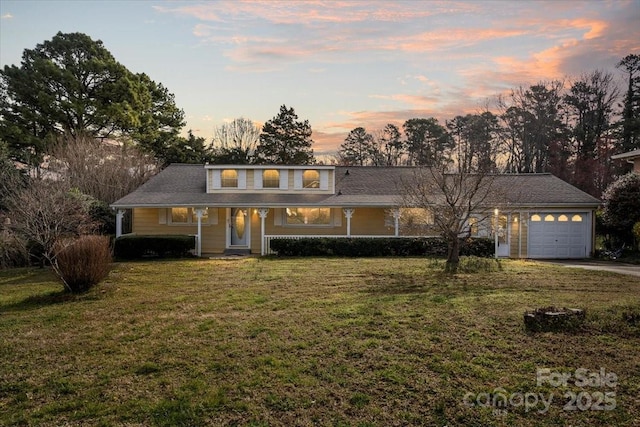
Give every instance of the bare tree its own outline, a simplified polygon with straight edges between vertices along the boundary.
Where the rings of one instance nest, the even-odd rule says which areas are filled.
[[[54,179],[64,180],[70,188],[76,188],[81,192],[105,203],[110,204],[136,189],[159,171],[159,164],[152,156],[129,144],[122,144],[115,141],[101,141],[92,137],[86,136],[81,138],[62,138],[58,140],[51,153],[48,170]]]
[[[411,179],[402,183],[403,203],[405,207],[424,210],[435,232],[443,237],[448,242],[448,252],[446,264],[446,272],[456,273],[459,263],[460,239],[469,234],[470,220],[473,214],[483,213],[490,216],[487,206],[488,200],[494,191],[493,183],[495,176],[483,170],[474,172],[457,167],[454,171],[448,170],[446,166],[428,168],[424,167],[416,168]]]
[[[223,124],[214,130],[213,142],[214,160],[215,163],[239,164],[248,164],[252,161],[260,136],[261,131],[259,127],[250,120],[243,118],[237,118],[231,122]]]
[[[59,276],[67,290],[72,291],[65,280],[57,264],[57,255],[71,243],[75,237],[92,233],[96,228],[96,223],[91,219],[81,198],[74,196],[69,190],[68,184],[62,181],[46,180],[34,180],[29,185],[21,191],[17,192],[10,202],[9,216],[12,229],[38,247],[44,260],[50,263],[55,273]]]

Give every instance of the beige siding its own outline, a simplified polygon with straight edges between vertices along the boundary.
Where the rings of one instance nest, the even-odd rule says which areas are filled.
[[[188,235],[197,235],[197,224],[183,225],[160,224],[160,209],[156,208],[135,208],[133,211],[133,217],[132,232],[136,234],[145,235],[179,234]],[[226,240],[225,230],[226,218],[224,209],[219,209],[218,216],[218,224],[202,224],[202,253],[220,253],[224,251]]]
[[[380,208],[356,208],[353,216],[351,220],[351,235],[386,235],[393,236],[395,232],[394,226],[385,226],[385,217],[386,209]],[[344,225],[346,225],[346,219],[344,219]]]

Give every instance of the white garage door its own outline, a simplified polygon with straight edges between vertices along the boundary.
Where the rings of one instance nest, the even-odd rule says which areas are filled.
[[[589,228],[589,215],[585,213],[543,213],[533,213],[529,220],[528,251],[529,258],[584,258],[588,256]]]

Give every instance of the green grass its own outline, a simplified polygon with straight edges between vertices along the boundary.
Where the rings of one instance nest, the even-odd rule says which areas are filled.
[[[181,426],[218,425],[272,426],[277,425],[366,426],[410,425],[505,426],[635,425],[640,417],[640,278],[520,261],[503,261],[500,265],[470,260],[462,271],[481,271],[452,276],[441,273],[442,262],[419,259],[248,259],[236,260],[192,260],[119,263],[105,282],[82,296],[61,294],[61,285],[43,269],[0,271],[0,425],[122,425]],[[527,334],[522,319],[525,310],[551,305],[585,308],[588,317],[579,332]],[[594,373],[603,368],[619,377],[616,388],[536,385],[536,369],[549,368],[554,372],[573,373],[579,367]],[[465,396],[501,392],[510,396],[517,393],[553,393],[553,402],[547,414],[513,405],[497,408],[465,405]],[[607,411],[587,410],[564,411],[568,393],[615,392],[615,408]]]

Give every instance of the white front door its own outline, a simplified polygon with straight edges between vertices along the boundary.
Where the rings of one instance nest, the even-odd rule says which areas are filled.
[[[230,246],[241,246],[246,247],[249,238],[250,220],[247,209],[233,208],[230,211],[228,224],[229,224]]]
[[[497,234],[498,238],[497,257],[510,257],[510,246],[509,219],[507,215],[499,215],[498,220],[498,225]]]

